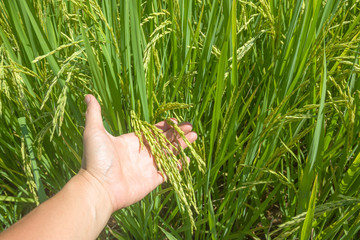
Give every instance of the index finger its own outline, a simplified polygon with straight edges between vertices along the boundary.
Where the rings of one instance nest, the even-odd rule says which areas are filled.
[[[155,126],[164,132],[168,131],[171,127],[165,120],[160,122],[159,122],[155,124]],[[171,119],[176,125],[178,122],[175,118],[171,118]]]

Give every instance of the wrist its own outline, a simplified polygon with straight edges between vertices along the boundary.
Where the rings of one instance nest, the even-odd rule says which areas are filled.
[[[109,194],[97,178],[90,173],[86,170],[81,168],[77,175],[75,175],[71,181],[76,181],[76,183],[81,189],[85,191],[87,201],[86,202],[89,206],[92,212],[92,215],[96,218],[105,219],[107,223],[107,221],[110,217],[113,212],[113,205]]]

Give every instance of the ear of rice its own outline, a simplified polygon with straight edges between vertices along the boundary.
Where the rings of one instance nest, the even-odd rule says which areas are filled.
[[[164,177],[166,181],[169,181],[173,187],[176,195],[180,202],[180,209],[185,212],[189,218],[191,223],[191,230],[196,229],[193,214],[193,210],[198,213],[192,181],[192,176],[189,167],[189,163],[186,161],[187,157],[185,152],[180,146],[180,145],[177,139],[175,143],[170,142],[160,130],[153,125],[139,119],[135,113],[131,110],[132,125],[142,147],[145,145],[145,141],[155,160],[157,167]],[[188,146],[191,153],[200,171],[204,173],[205,165],[203,160],[196,152],[186,137],[183,131],[174,123],[169,119],[165,120],[177,133],[185,142]],[[173,149],[180,154],[176,156],[174,153]],[[182,172],[179,171],[179,165],[182,165]]]

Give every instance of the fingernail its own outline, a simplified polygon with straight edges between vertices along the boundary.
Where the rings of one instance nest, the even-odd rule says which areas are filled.
[[[86,95],[85,98],[86,105],[87,104],[89,104],[91,100],[91,99],[90,95]]]
[[[175,118],[170,118],[176,125],[178,122],[179,121]]]

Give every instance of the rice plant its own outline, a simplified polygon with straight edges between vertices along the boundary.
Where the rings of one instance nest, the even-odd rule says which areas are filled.
[[[358,190],[360,178],[360,67],[359,63],[360,41],[360,2],[356,0],[299,1],[263,0],[225,0],[205,1],[183,0],[116,1],[94,0],[1,0],[0,6],[0,230],[5,229],[23,216],[38,204],[55,194],[80,169],[85,105],[82,98],[88,93],[94,94],[102,105],[104,125],[109,132],[115,135],[136,131],[139,135],[154,130],[151,124],[174,117],[181,121],[191,122],[199,137],[190,149],[178,154],[181,160],[187,154],[191,160],[189,166],[179,176],[186,182],[176,181],[176,176],[160,186],[140,202],[115,213],[99,238],[106,239],[358,239],[360,227],[360,200]],[[181,197],[180,184],[190,185],[188,197]],[[173,164],[164,154],[160,161],[166,165]],[[159,141],[155,139],[151,146],[155,150]],[[153,135],[148,135],[147,142],[151,141]]]

